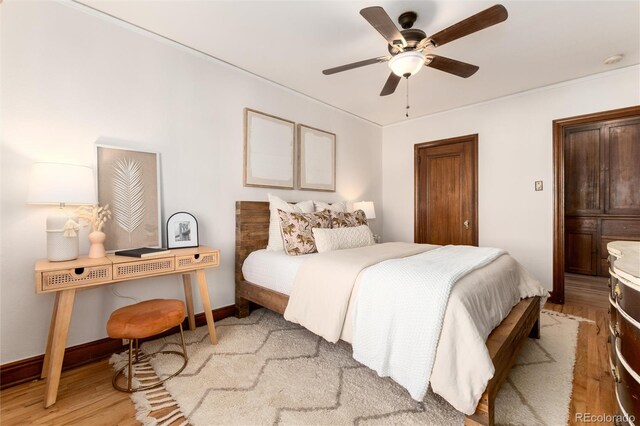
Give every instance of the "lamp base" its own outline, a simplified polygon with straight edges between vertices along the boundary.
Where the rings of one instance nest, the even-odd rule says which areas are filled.
[[[61,209],[62,214],[51,215],[47,217],[47,258],[51,261],[65,261],[77,259],[79,254],[79,240],[77,235],[72,237],[64,236],[64,227],[69,218]]]

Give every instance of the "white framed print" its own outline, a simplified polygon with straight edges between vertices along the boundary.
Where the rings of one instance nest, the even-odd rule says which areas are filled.
[[[244,113],[244,186],[265,187],[287,189],[294,189],[294,159],[295,137],[295,123],[276,116],[245,108]]]
[[[298,124],[298,188],[304,190],[310,190],[335,192],[336,184],[336,136],[335,134],[301,124]]]
[[[167,240],[167,249],[199,247],[198,223],[195,217],[189,213],[185,212],[177,212],[170,216],[167,222],[166,230]]]

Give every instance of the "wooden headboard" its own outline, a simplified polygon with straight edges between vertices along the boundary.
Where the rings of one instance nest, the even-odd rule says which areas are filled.
[[[243,276],[242,271],[243,264],[248,255],[254,251],[266,248],[268,243],[270,214],[268,202],[238,201],[236,205],[236,252],[235,257],[236,311],[238,317],[244,317],[249,315],[249,301],[283,314],[288,302],[288,296],[246,281]]]
[[[244,261],[250,253],[257,250],[266,248],[268,243],[270,214],[268,202],[250,201],[236,201],[236,241],[235,268],[236,282],[243,280],[241,269]]]

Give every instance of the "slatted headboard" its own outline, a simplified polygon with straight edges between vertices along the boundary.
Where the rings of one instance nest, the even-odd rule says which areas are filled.
[[[266,248],[268,243],[270,214],[268,202],[238,201],[236,205],[236,245],[235,264],[236,308],[238,317],[243,317],[249,315],[249,301],[253,302],[282,314],[288,304],[288,296],[246,281],[242,273],[242,265],[249,254],[254,251]]]

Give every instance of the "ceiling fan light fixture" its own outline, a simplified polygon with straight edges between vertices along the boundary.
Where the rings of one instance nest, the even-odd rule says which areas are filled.
[[[414,75],[420,71],[424,65],[425,61],[425,57],[423,53],[415,51],[407,51],[398,54],[391,59],[388,64],[391,71],[396,75],[400,77],[406,77]]]

